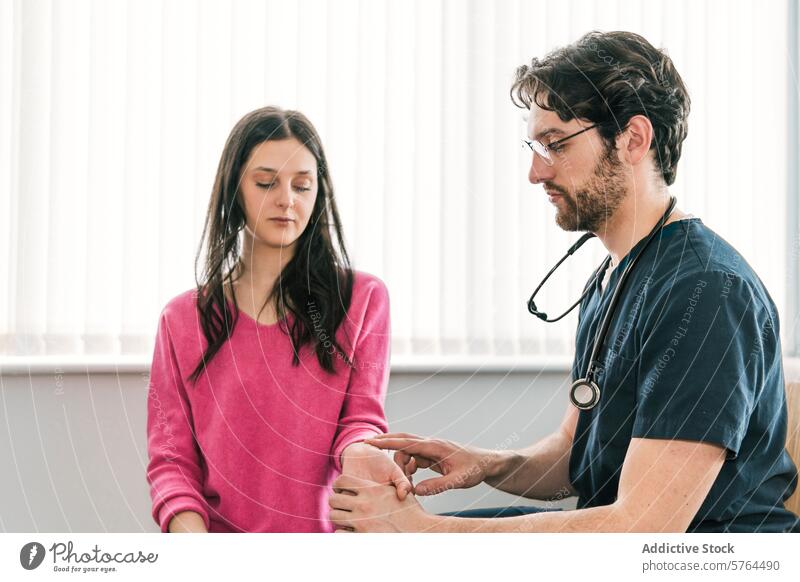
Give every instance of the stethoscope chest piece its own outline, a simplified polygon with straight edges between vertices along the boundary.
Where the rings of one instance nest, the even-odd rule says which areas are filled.
[[[581,410],[590,410],[599,402],[600,396],[600,390],[598,385],[593,381],[582,378],[573,383],[570,390],[570,400],[574,406]]]

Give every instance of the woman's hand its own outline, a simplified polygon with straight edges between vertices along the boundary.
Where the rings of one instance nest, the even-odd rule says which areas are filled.
[[[383,485],[394,485],[398,499],[402,502],[413,489],[410,479],[406,476],[398,465],[380,449],[362,442],[358,442],[347,446],[342,453],[342,474],[377,483]]]
[[[192,511],[183,511],[175,514],[168,524],[168,531],[171,533],[207,533],[204,520],[202,516],[196,512]]]
[[[334,492],[329,499],[330,512],[329,517],[335,527],[336,533],[359,532],[417,532],[431,530],[433,517],[427,514],[413,495],[409,495],[402,501],[398,500],[393,487],[379,484],[348,475],[342,474],[333,484]]]
[[[429,468],[443,476],[422,481],[413,489],[417,495],[433,495],[451,489],[472,487],[484,481],[490,474],[491,469],[496,463],[496,455],[493,451],[463,446],[450,441],[435,439],[428,439],[405,433],[391,433],[377,436],[366,440],[368,444],[384,449],[396,450],[394,458],[398,466],[402,467],[405,474],[410,476],[419,468]]]

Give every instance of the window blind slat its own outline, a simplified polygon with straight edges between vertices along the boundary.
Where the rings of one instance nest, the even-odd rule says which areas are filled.
[[[0,0],[0,214],[6,221],[0,248],[0,355],[149,355],[158,314],[170,297],[194,286],[194,258],[219,156],[230,128],[244,113],[267,104],[303,110],[319,130],[326,148],[348,245],[355,267],[383,277],[392,293],[393,355],[408,360],[467,356],[477,362],[571,356],[577,311],[556,325],[546,325],[526,314],[525,303],[533,288],[579,234],[560,231],[543,190],[526,182],[531,153],[519,147],[526,121],[507,96],[516,67],[593,29],[637,31],[670,53],[692,96],[690,131],[672,190],[684,210],[694,213],[735,246],[761,276],[780,310],[788,303],[786,265],[796,251],[796,233],[787,231],[787,75],[786,3],[739,0],[733,3],[635,0],[505,1],[303,0],[299,2],[126,0],[61,2]],[[553,277],[536,302],[552,316],[569,306],[606,253],[599,241],[591,241]]]

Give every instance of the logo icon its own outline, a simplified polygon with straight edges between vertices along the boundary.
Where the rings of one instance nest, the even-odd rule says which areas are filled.
[[[32,570],[41,565],[45,557],[45,549],[43,545],[37,542],[29,542],[23,546],[20,552],[20,562],[23,568],[27,570]]]

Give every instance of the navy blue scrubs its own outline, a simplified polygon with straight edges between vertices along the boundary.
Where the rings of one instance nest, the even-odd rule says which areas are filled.
[[[695,217],[670,223],[656,235],[629,275],[601,354],[600,402],[594,409],[580,412],[570,460],[570,479],[579,494],[578,509],[614,503],[625,454],[632,438],[675,439],[713,443],[726,449],[726,458],[720,473],[688,530],[699,532],[783,532],[796,527],[796,517],[783,506],[797,485],[797,470],[785,450],[787,419],[778,316],[774,303],[757,275],[734,248]],[[620,263],[601,290],[602,274],[581,304],[572,379],[584,376],[599,321],[628,262],[645,246],[642,239]]]

